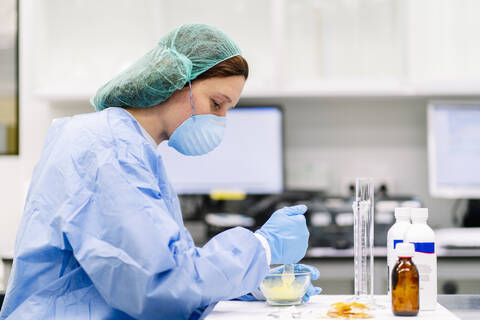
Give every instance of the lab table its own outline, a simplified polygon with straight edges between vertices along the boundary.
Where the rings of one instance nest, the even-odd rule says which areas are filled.
[[[303,319],[307,320],[312,319],[328,319],[325,315],[329,308],[331,303],[347,300],[349,296],[325,295],[320,295],[311,298],[311,301],[304,305],[296,307],[276,307],[270,306],[263,302],[223,301],[218,303],[212,312],[205,319],[212,320],[220,319],[224,320],[247,319]],[[439,295],[437,307],[435,311],[420,311],[418,316],[413,319],[436,320],[476,320],[480,319],[480,295]],[[405,319],[405,317],[394,317],[392,313],[386,295],[376,296],[377,303],[385,308],[372,312],[376,320],[399,319]]]
[[[449,310],[463,320],[480,320],[480,295],[438,295],[438,302]]]

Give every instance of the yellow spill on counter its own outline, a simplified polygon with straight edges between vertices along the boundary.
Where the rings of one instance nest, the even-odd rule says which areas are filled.
[[[338,302],[331,305],[333,308],[326,313],[329,318],[340,319],[369,319],[374,316],[366,312],[370,309],[367,305],[360,303],[355,302],[349,303]]]

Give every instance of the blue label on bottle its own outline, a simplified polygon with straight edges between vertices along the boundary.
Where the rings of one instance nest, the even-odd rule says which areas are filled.
[[[433,242],[414,242],[415,250],[415,252],[430,254],[436,253],[435,252],[435,243]]]
[[[393,248],[395,249],[397,244],[399,243],[403,243],[403,240],[394,240],[393,243]]]

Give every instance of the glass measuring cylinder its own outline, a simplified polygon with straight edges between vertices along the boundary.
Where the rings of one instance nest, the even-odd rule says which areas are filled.
[[[374,304],[373,294],[374,286],[374,258],[373,254],[374,232],[374,185],[372,179],[368,178],[358,178],[356,181],[356,188],[355,201],[353,202],[354,222],[354,299],[364,303],[368,303],[373,306]]]

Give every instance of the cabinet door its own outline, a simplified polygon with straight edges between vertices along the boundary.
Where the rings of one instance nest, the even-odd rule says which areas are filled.
[[[159,15],[162,30],[168,30],[184,23],[206,23],[219,28],[229,35],[241,48],[243,56],[247,59],[250,69],[250,74],[247,87],[253,90],[264,90],[271,87],[274,67],[272,43],[272,0],[246,0],[236,1],[214,0],[163,0],[161,11]]]
[[[288,0],[286,14],[287,33],[286,42],[286,47],[288,59],[288,68],[286,75],[289,83],[294,86],[316,86],[320,87],[329,83],[337,82],[341,84],[350,83],[361,85],[365,82],[398,81],[403,75],[403,63],[402,54],[404,39],[402,28],[403,7],[400,0],[369,0],[347,1],[315,0],[302,1]]]
[[[478,83],[480,76],[480,21],[478,14],[480,7],[480,1],[474,0],[423,0],[419,1],[409,0],[408,11],[409,21],[408,26],[409,48],[408,54],[410,79],[418,89],[434,90],[444,93],[460,93],[479,88]]]

